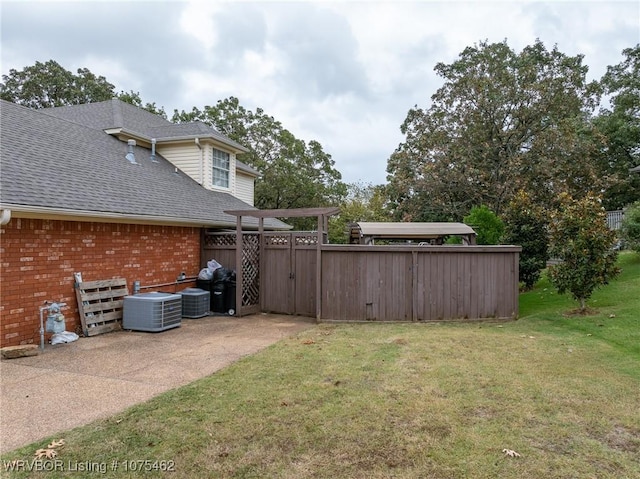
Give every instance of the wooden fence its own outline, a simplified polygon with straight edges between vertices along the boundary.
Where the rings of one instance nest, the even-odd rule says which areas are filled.
[[[259,311],[310,316],[323,320],[352,321],[426,321],[493,318],[515,318],[518,314],[518,265],[520,246],[471,246],[451,245],[425,246],[411,245],[389,246],[339,245],[318,244],[318,233],[292,232],[264,232],[261,236],[254,233],[244,234],[243,267],[242,315]],[[228,268],[234,268],[235,248],[235,234],[205,234],[203,245],[202,265],[213,258]]]
[[[510,246],[341,246],[322,245],[322,289],[321,319],[387,321],[430,321],[460,319],[501,318],[515,318],[518,314],[518,264],[520,247]]]

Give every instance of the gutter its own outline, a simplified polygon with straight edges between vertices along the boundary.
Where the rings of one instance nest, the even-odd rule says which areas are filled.
[[[232,140],[221,135],[207,134],[205,135],[201,134],[192,134],[163,137],[156,137],[157,143],[170,143],[184,141],[189,141],[195,139],[207,139],[227,149],[231,150],[234,154],[245,153],[249,152],[249,149]],[[107,134],[114,136],[123,141],[134,138],[139,146],[147,147],[151,145],[151,137],[141,133],[119,127],[120,128],[111,128],[103,130]]]
[[[36,206],[11,205],[11,210],[2,208],[1,212],[7,211],[11,211],[14,218],[46,219],[53,220],[82,221],[89,221],[122,223],[185,226],[210,228],[215,227],[234,227],[235,223],[231,222],[211,223],[197,219],[173,218],[164,216],[150,215],[134,215],[111,212],[104,212],[84,210],[77,210]]]
[[[210,223],[200,220],[151,215],[132,215],[110,212],[100,212],[85,210],[75,210],[59,208],[5,204],[0,209],[3,215],[9,215],[4,211],[11,212],[12,218],[40,219],[70,221],[90,221],[110,223],[119,223],[153,225],[193,227],[202,228],[229,228],[233,229],[237,226],[234,221],[226,222]],[[259,225],[255,224],[244,224],[243,227],[249,230],[257,230]],[[284,230],[287,228],[278,228],[274,230]]]

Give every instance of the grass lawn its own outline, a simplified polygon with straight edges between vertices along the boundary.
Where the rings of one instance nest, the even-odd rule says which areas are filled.
[[[300,335],[284,340],[209,377],[167,393],[106,420],[99,421],[4,455],[1,477],[67,477],[354,478],[640,478],[640,255],[622,254],[620,261],[623,273],[608,286],[596,292],[589,304],[599,313],[584,317],[562,315],[576,306],[567,296],[558,296],[544,278],[535,290],[521,295],[520,320],[502,323],[387,324],[322,324]],[[57,458],[65,472],[6,473],[6,461],[32,459],[34,451],[61,437],[66,441]],[[505,455],[504,449],[519,453],[520,457]],[[170,473],[152,470],[166,467],[175,470]]]

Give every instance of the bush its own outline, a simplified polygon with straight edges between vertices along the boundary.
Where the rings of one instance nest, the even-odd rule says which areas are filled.
[[[505,232],[501,243],[518,245],[522,247],[519,259],[519,279],[524,285],[527,290],[531,289],[539,279],[541,272],[546,266],[546,262],[548,258],[548,246],[549,240],[547,214],[543,208],[533,202],[528,194],[521,190],[514,197],[508,205],[503,217],[505,224]]]
[[[634,203],[625,210],[620,232],[621,239],[624,241],[626,247],[636,252],[640,253],[640,201]]]
[[[599,197],[590,195],[579,201],[574,201],[567,193],[560,195],[560,206],[558,211],[552,214],[550,226],[550,245],[549,252],[551,257],[559,259],[561,263],[549,268],[550,278],[560,294],[570,292],[575,300],[580,301],[580,310],[584,312],[586,308],[586,302],[597,287],[604,285],[620,272],[616,265],[617,253],[614,249],[616,238],[614,232],[607,227],[606,214]]]
[[[477,235],[476,240],[478,245],[498,245],[504,231],[504,224],[500,218],[486,206],[483,205],[478,207],[473,207],[468,215],[464,217],[463,222],[474,229]]]

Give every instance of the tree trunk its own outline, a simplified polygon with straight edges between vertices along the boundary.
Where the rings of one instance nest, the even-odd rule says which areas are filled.
[[[585,312],[586,308],[586,299],[584,298],[580,298],[580,312],[583,313]]]

